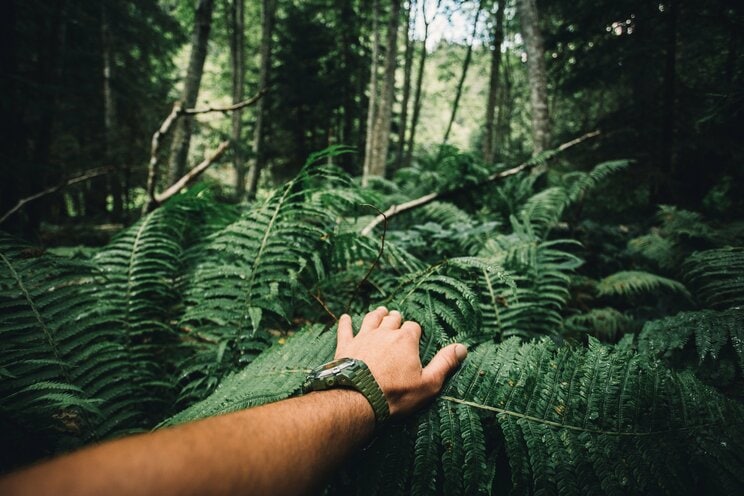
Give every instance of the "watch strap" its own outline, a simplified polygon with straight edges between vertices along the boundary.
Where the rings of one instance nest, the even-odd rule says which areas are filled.
[[[363,394],[372,407],[375,415],[377,425],[383,424],[390,416],[389,406],[383,392],[366,364],[362,360],[347,358],[342,358],[320,366],[312,371],[303,385],[303,393],[331,389],[340,387],[353,389]],[[353,362],[352,366],[340,367],[338,371],[329,376],[320,379],[319,374],[323,371],[348,362]]]

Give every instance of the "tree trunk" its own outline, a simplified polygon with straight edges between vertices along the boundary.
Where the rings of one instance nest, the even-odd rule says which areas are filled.
[[[192,36],[192,46],[181,100],[184,108],[193,108],[196,104],[203,72],[203,67],[207,52],[209,35],[211,27],[212,15],[214,0],[198,0],[195,16],[195,24]],[[168,185],[172,184],[185,174],[191,135],[192,117],[184,116],[177,122],[174,131],[169,164]]]
[[[511,149],[511,121],[513,110],[513,101],[511,97],[511,85],[509,56],[507,50],[502,66],[503,77],[501,95],[501,101],[498,112],[497,121],[498,136],[496,139],[499,149],[502,150],[502,156],[509,156]]]
[[[406,32],[406,40],[404,60],[404,76],[399,129],[396,156],[396,166],[401,168],[404,158],[404,151],[406,136],[411,85],[411,80],[413,61],[415,24],[417,15],[416,4],[416,0],[411,0],[408,5],[406,18],[408,19],[408,29]]]
[[[257,102],[253,144],[253,151],[254,159],[248,174],[248,182],[246,195],[249,200],[255,198],[260,174],[265,165],[266,159],[265,152],[266,116],[269,95],[267,94]],[[260,50],[259,85],[259,91],[268,88],[271,66],[273,29],[276,6],[276,0],[262,0],[261,19],[262,32]]]
[[[115,221],[120,221],[123,213],[123,195],[120,171],[118,165],[117,154],[115,148],[117,142],[116,115],[116,104],[112,87],[113,52],[109,18],[105,3],[101,3],[101,27],[103,82],[104,141],[105,165],[115,167],[114,171],[109,175],[109,182],[112,199],[112,216]]]
[[[661,142],[662,160],[664,170],[660,186],[661,194],[659,202],[670,203],[679,201],[678,193],[679,186],[676,182],[674,143],[676,95],[677,22],[678,16],[678,0],[670,0],[668,7],[668,19],[663,86],[662,131]]]
[[[428,40],[430,23],[435,20],[441,1],[437,1],[435,13],[431,20],[427,19],[426,8],[426,1],[421,1],[422,17],[424,25],[424,35],[423,37],[414,93],[413,110],[411,121],[411,127],[405,154],[404,166],[409,167],[412,162],[413,151],[415,144],[415,133],[420,115],[422,95],[422,86],[427,53],[426,45]]]
[[[232,74],[231,85],[233,103],[237,103],[243,100],[244,94],[244,0],[233,0],[230,6],[230,54]],[[233,164],[236,176],[235,193],[235,199],[238,201],[242,200],[245,194],[245,164],[241,137],[242,121],[242,109],[236,109],[231,116],[231,134],[233,158]]]
[[[456,92],[451,114],[442,142],[442,144],[446,144],[448,140],[455,120],[465,81],[472,58],[472,51],[477,29],[478,22],[481,11],[482,4],[479,2],[478,7],[474,21],[470,42],[467,48],[460,79],[456,88]]]
[[[527,63],[530,92],[531,113],[533,142],[533,154],[537,155],[549,148],[550,134],[547,93],[547,83],[543,40],[539,27],[539,16],[535,0],[517,0],[517,10],[520,18],[521,28],[527,54]]]
[[[491,164],[494,160],[495,136],[495,110],[499,85],[499,74],[501,59],[501,47],[504,37],[503,21],[504,23],[504,8],[505,0],[499,0],[498,6],[495,16],[491,53],[490,77],[486,110],[483,143],[483,159],[485,164]]]
[[[397,63],[397,47],[398,29],[400,22],[400,14],[401,0],[391,0],[391,8],[388,21],[385,58],[384,62],[383,83],[374,128],[375,136],[373,144],[372,160],[369,169],[369,176],[385,177],[386,171],[387,156],[389,149],[391,120],[395,89],[395,75]]]
[[[372,22],[373,38],[371,56],[371,62],[368,105],[366,124],[366,132],[365,149],[362,179],[362,185],[365,186],[370,175],[370,169],[375,147],[374,142],[376,137],[375,128],[376,117],[378,108],[378,92],[377,88],[378,78],[378,64],[380,45],[380,36],[379,23],[380,11],[379,0],[373,0],[373,17]]]

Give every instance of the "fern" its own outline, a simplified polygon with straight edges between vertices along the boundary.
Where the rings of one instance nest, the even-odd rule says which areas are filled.
[[[670,359],[677,355],[685,348],[694,344],[699,366],[708,359],[711,364],[720,364],[719,360],[726,347],[730,348],[737,361],[740,375],[744,372],[744,311],[740,307],[724,311],[704,310],[692,312],[682,312],[674,316],[647,322],[638,338],[639,351]]]
[[[587,312],[581,314],[573,315],[565,319],[564,324],[568,334],[579,332],[591,335],[605,342],[614,342],[622,335],[633,329],[634,320],[629,316],[611,307],[605,307],[592,309]]]
[[[744,248],[738,247],[736,248],[724,248],[697,252],[688,257],[683,264],[685,279],[693,290],[696,296],[704,306],[717,309],[724,309],[744,305]]]
[[[214,235],[204,250],[204,261],[195,268],[184,297],[186,309],[179,325],[198,338],[197,356],[184,364],[183,373],[184,384],[182,398],[191,400],[203,396],[215,386],[224,373],[238,365],[246,363],[267,346],[268,336],[264,330],[268,325],[286,325],[292,317],[292,308],[310,301],[310,288],[317,283],[322,264],[318,254],[324,250],[341,209],[347,206],[355,199],[359,200],[349,179],[334,168],[315,164],[323,155],[311,157],[301,173],[262,204],[244,212],[238,220]]]
[[[482,293],[482,303],[487,321],[484,325],[491,328],[497,328],[501,337],[520,336],[526,338],[554,334],[561,328],[563,319],[562,313],[569,296],[570,275],[583,261],[565,249],[574,244],[567,240],[557,240],[538,242],[524,236],[500,237],[487,244],[480,254],[487,258],[492,257],[495,263],[503,267],[510,279],[507,283],[500,281],[486,281],[487,292]]]
[[[147,426],[142,404],[147,398],[139,372],[144,361],[133,349],[115,317],[116,311],[110,302],[102,300],[98,274],[90,264],[44,254],[4,237],[0,237],[0,305],[3,315],[0,325],[0,337],[3,343],[0,365],[4,378],[0,385],[0,413],[3,439],[7,444],[3,456],[14,456],[12,463],[23,462],[25,456],[34,457],[73,447],[92,440],[141,429]],[[7,466],[11,461],[2,459],[2,465]]]
[[[685,286],[677,281],[650,273],[641,271],[622,271],[603,278],[597,285],[597,291],[600,296],[617,296],[632,297],[655,292],[661,289],[680,294],[689,297],[689,293]]]
[[[460,371],[449,382],[442,394],[428,410],[404,425],[392,425],[381,435],[384,448],[368,450],[346,469],[351,473],[337,477],[335,489],[341,491],[345,483],[379,479],[380,466],[391,466],[386,457],[407,461],[394,471],[386,471],[384,486],[399,494],[486,494],[492,491],[499,460],[487,456],[487,440],[503,438],[515,493],[597,494],[649,493],[696,494],[700,486],[731,494],[744,483],[741,471],[736,470],[736,454],[744,445],[741,427],[744,411],[685,373],[675,374],[648,361],[646,355],[633,355],[591,342],[588,349],[558,348],[548,341],[521,345],[513,338],[501,344],[485,343],[474,349]],[[315,328],[301,332],[285,345],[275,347],[238,374],[228,378],[216,393],[170,420],[168,424],[183,422],[293,395],[302,383],[303,371],[332,354],[334,334]],[[371,493],[380,493],[379,487],[372,487]],[[402,449],[412,450],[406,455],[398,452]]]

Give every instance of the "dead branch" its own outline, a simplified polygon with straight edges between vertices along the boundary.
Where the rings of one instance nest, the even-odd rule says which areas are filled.
[[[473,185],[466,185],[441,192],[431,193],[407,202],[391,206],[386,211],[379,214],[368,224],[361,231],[361,235],[367,235],[378,225],[383,221],[386,223],[389,218],[399,214],[427,204],[439,199],[454,195],[472,189],[481,187],[487,184],[537,166],[549,160],[559,153],[599,135],[601,131],[597,130],[586,134],[562,144],[558,147],[530,160],[512,168],[495,173],[489,176],[485,179]]]
[[[145,213],[150,211],[159,204],[157,197],[156,190],[159,173],[159,149],[162,138],[166,136],[177,119],[184,115],[193,115],[211,112],[228,112],[240,109],[255,104],[268,90],[262,89],[254,96],[248,99],[228,106],[220,107],[209,107],[202,109],[191,108],[189,109],[184,109],[181,102],[175,102],[171,111],[152,136],[151,141],[151,148],[148,169],[146,192],[148,200],[143,210]]]
[[[385,240],[387,229],[387,217],[385,213],[379,210],[376,206],[369,204],[365,204],[362,206],[367,206],[372,208],[377,211],[379,216],[382,216],[384,224],[383,227],[383,231],[380,237],[381,242],[379,250],[375,259],[364,276],[357,285],[348,302],[344,313],[348,313],[352,303],[358,292],[361,288],[365,281],[367,281],[372,272],[378,265],[384,252],[385,244]]]
[[[192,115],[213,112],[228,112],[240,109],[257,103],[264,95],[267,91],[266,89],[262,89],[254,96],[246,100],[226,106],[218,107],[208,107],[201,109],[192,108],[190,109],[184,109],[181,113],[185,115]]]
[[[204,171],[221,157],[230,144],[229,141],[223,141],[211,155],[206,157],[203,161],[194,167],[167,189],[148,201],[145,207],[145,212],[150,212],[179,192],[198,178]]]
[[[56,185],[43,190],[23,199],[19,200],[16,205],[4,214],[0,219],[0,224],[28,203],[42,197],[56,192],[68,186],[110,173],[115,169],[111,165],[90,170],[80,175],[67,179]]]

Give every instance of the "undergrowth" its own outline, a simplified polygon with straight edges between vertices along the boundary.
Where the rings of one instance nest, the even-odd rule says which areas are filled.
[[[203,188],[184,193],[125,230],[86,260],[59,257],[6,237],[0,238],[0,378],[0,427],[4,443],[2,466],[6,470],[42,457],[113,436],[189,421],[295,395],[309,370],[333,356],[335,317],[349,311],[357,324],[367,310],[383,303],[422,324],[421,357],[426,363],[440,347],[455,341],[470,345],[471,354],[432,405],[411,418],[389,425],[329,482],[327,493],[398,494],[480,494],[511,488],[515,494],[739,493],[744,484],[742,419],[744,253],[741,231],[707,222],[700,214],[661,206],[658,225],[636,237],[611,235],[615,247],[592,265],[585,264],[582,229],[565,221],[580,219],[581,205],[591,198],[591,189],[629,166],[625,161],[606,162],[587,172],[568,172],[539,191],[534,176],[516,177],[480,190],[476,183],[491,172],[451,149],[444,156],[472,190],[389,219],[367,236],[359,233],[379,210],[451,182],[445,167],[403,169],[393,181],[377,181],[364,190],[331,163],[339,147],[312,156],[297,177],[275,191],[266,201],[236,208],[221,205]]]

